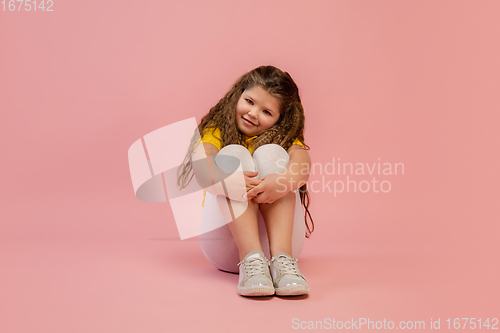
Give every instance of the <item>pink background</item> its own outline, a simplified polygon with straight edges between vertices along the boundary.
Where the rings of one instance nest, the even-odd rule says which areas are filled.
[[[0,87],[2,179],[0,227],[0,332],[292,332],[292,318],[306,321],[333,318],[340,321],[363,317],[372,320],[415,321],[441,318],[441,330],[446,330],[446,318],[500,318],[499,259],[499,152],[500,2],[496,1],[110,1],[54,1],[53,12],[0,11]],[[312,288],[309,297],[250,299],[236,295],[237,275],[219,272],[203,257],[197,238],[180,242],[169,204],[145,203],[134,198],[126,151],[135,140],[165,125],[194,116],[199,120],[245,71],[269,63],[289,72],[298,84],[306,114],[305,139],[314,163],[330,163],[333,158],[352,163],[404,163],[405,175],[378,177],[393,184],[390,193],[312,193],[311,209],[316,227],[300,258],[300,266]],[[321,175],[313,175],[310,180],[321,180]],[[331,181],[345,177],[326,176]]]

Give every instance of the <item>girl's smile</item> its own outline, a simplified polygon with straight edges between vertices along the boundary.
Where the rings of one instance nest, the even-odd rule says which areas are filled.
[[[238,101],[236,108],[236,124],[239,130],[245,135],[249,137],[259,135],[266,130],[274,125],[279,120],[280,114],[280,103],[278,99],[269,94],[266,90],[259,86],[255,86],[255,87],[245,90]]]
[[[247,124],[249,124],[251,127],[256,126],[258,126],[249,120],[244,117],[246,116],[243,116],[243,118]]]

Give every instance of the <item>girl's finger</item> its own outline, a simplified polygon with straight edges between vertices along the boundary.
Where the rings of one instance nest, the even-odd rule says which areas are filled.
[[[258,172],[256,172],[244,171],[243,174],[248,177],[252,178],[258,175]]]
[[[256,202],[261,203],[265,203],[267,199],[267,196],[265,194],[261,193],[259,193],[254,199]]]
[[[258,185],[262,182],[258,180],[251,180],[247,183],[252,185],[254,186]]]
[[[259,193],[263,191],[263,188],[258,186],[258,185],[256,186],[248,192],[247,192],[248,194],[246,195],[250,198],[253,198],[259,194]]]
[[[254,188],[247,192],[244,196],[245,197],[249,200],[254,199],[259,193],[257,188],[255,186]]]

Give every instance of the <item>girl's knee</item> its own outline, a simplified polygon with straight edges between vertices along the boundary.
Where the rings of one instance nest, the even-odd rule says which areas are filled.
[[[253,158],[257,167],[259,171],[259,176],[261,177],[265,175],[275,173],[279,173],[285,171],[287,166],[289,162],[289,156],[284,148],[276,144],[269,144],[258,147],[253,154]]]
[[[247,154],[251,156],[249,150],[245,147],[241,145],[235,144],[231,144],[224,147],[219,151],[217,155],[228,155],[237,156],[242,154],[246,155]]]
[[[248,149],[240,145],[232,144],[224,147],[219,151],[215,158],[218,167],[226,173],[231,173],[235,171],[241,163],[242,171],[255,171],[255,165],[252,156],[248,150]]]
[[[275,153],[280,154],[284,153],[288,155],[285,149],[279,145],[277,144],[264,144],[255,150],[254,154],[260,151],[261,152],[265,151],[268,152],[270,151],[271,152]]]

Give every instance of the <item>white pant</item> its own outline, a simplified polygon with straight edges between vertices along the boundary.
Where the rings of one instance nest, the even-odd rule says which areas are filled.
[[[238,272],[239,252],[235,241],[227,224],[224,223],[224,218],[218,207],[216,195],[206,192],[205,200],[202,218],[202,225],[214,225],[214,223],[225,224],[221,227],[201,235],[201,248],[208,261],[220,270],[237,273]],[[263,145],[256,150],[252,156],[244,146],[232,144],[222,148],[216,156],[215,161],[220,169],[224,171],[225,167],[222,160],[217,158],[220,155],[229,155],[237,157],[240,160],[243,171],[258,171],[257,179],[269,174],[283,172],[288,164],[289,160],[289,155],[281,146],[274,144]],[[294,191],[296,197],[294,221],[293,224],[292,245],[293,257],[298,258],[302,250],[305,239],[305,227],[304,212],[301,204],[298,189]],[[266,228],[265,223],[260,211],[258,213],[258,224],[260,241],[264,254],[270,259],[269,241]],[[232,167],[227,166],[229,170]]]

